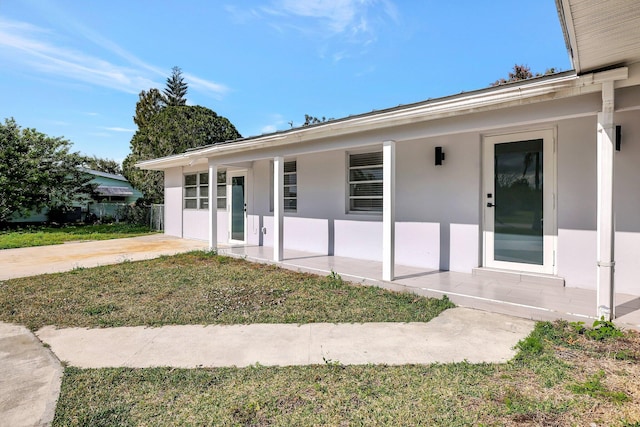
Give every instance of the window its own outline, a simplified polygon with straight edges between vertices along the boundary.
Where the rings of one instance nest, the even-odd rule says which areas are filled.
[[[222,170],[217,172],[217,209],[226,209],[226,170]]]
[[[295,212],[297,209],[297,165],[296,161],[289,161],[284,163],[284,211],[291,211]]]
[[[284,181],[283,185],[284,197],[284,211],[291,212],[297,212],[297,162],[294,160],[284,162]],[[273,164],[271,162],[270,185],[270,211],[274,212],[273,177],[274,171]]]
[[[350,154],[348,160],[349,212],[382,212],[383,202],[383,157],[382,152],[375,152],[371,153]]]
[[[202,173],[190,174],[184,176],[184,209],[208,209],[208,175],[207,171]]]

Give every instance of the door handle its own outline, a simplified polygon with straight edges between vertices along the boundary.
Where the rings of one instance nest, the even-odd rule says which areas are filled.
[[[491,207],[495,207],[495,204],[494,204],[490,202],[488,202],[486,206],[490,208]]]

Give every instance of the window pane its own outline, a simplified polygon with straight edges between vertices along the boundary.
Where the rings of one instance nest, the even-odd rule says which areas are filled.
[[[217,201],[217,208],[222,209],[226,209],[226,197],[224,198],[218,198]]]
[[[382,212],[382,199],[350,199],[350,211],[357,211],[368,212],[366,211],[375,212]]]
[[[349,162],[350,167],[354,167],[376,165],[382,165],[382,152],[376,152],[374,153],[370,153],[354,154],[350,155],[350,164]]]
[[[350,196],[382,196],[383,192],[383,183],[363,183],[359,184],[350,184]]]
[[[208,184],[208,173],[200,173],[200,185],[207,184]]]
[[[208,197],[208,186],[200,186],[199,189],[199,193],[201,197]]]
[[[218,185],[217,188],[217,196],[220,197],[225,197],[226,195],[226,185]]]
[[[196,185],[197,183],[197,179],[195,174],[191,175],[185,175],[185,185],[187,186],[192,185]]]
[[[296,172],[297,170],[297,168],[296,161],[291,161],[289,162],[285,162],[284,165],[284,171],[285,173]]]
[[[284,190],[284,197],[296,197],[297,195],[297,187],[295,186],[291,186],[289,187],[285,187]]]
[[[288,175],[284,175],[284,185],[296,185],[297,183],[297,174],[292,174]]]
[[[189,188],[185,188],[185,197],[196,197],[197,195],[197,187],[187,187]]]
[[[185,200],[185,209],[196,209],[197,206],[196,199],[189,199]]]
[[[349,175],[350,181],[364,181],[383,180],[383,169],[380,167],[376,168],[354,169],[349,170],[350,176]]]
[[[285,199],[284,202],[284,210],[289,211],[296,211],[297,209],[297,199]]]
[[[201,199],[200,200],[200,209],[208,209],[208,198],[203,198]]]
[[[226,184],[226,171],[218,171],[217,176],[217,183],[222,184]]]

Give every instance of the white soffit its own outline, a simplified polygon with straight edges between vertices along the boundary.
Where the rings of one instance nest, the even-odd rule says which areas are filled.
[[[579,74],[614,66],[626,66],[640,61],[640,0],[558,0],[562,7],[559,11],[562,19],[567,43],[571,53],[574,67]]]

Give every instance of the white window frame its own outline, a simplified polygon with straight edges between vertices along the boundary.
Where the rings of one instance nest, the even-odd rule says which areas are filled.
[[[284,207],[284,212],[296,213],[298,205],[298,197],[297,199],[298,191],[297,166],[297,159],[291,159],[289,160],[285,160],[284,165],[284,175],[285,177],[283,181],[284,199],[285,200]],[[270,212],[274,212],[274,198],[273,189],[274,176],[273,160],[270,164]],[[295,196],[286,196],[286,189],[292,187],[296,187],[296,191]],[[287,180],[287,176],[295,176],[295,184],[286,184]],[[286,202],[288,200],[295,200],[295,209],[289,207]],[[292,162],[295,166],[295,171],[291,172],[286,172],[287,168],[287,165],[291,166]],[[289,177],[289,183],[291,180]]]
[[[383,164],[382,151],[377,149],[372,150],[352,152],[347,152],[346,159],[346,211],[348,214],[371,215],[382,215],[383,209],[382,202],[379,208],[371,209],[367,210],[363,209],[352,209],[352,200],[359,199],[383,200],[383,179],[361,180],[351,180],[351,174],[352,170],[379,168],[381,177],[383,172]],[[363,184],[377,184],[380,183],[380,194],[371,196],[357,196],[352,194],[352,185]],[[361,166],[351,166],[351,160],[352,156],[365,155],[375,155],[380,155],[380,162]]]
[[[208,210],[209,206],[208,195],[208,182],[209,184],[208,172],[204,171],[200,171],[196,172],[183,174],[183,209],[188,210]],[[196,176],[196,183],[187,185],[187,178],[187,177]],[[195,196],[187,196],[188,189],[195,189]],[[187,207],[187,202],[195,200],[195,207]],[[206,182],[203,182],[203,176],[206,176]]]
[[[294,160],[284,161],[284,176],[283,185],[284,189],[283,196],[285,202],[284,205],[284,212],[297,212],[297,186],[298,188],[297,179],[297,162],[294,158]],[[292,208],[286,201],[294,201],[295,207],[296,208]],[[290,188],[295,188],[295,196],[291,196]],[[288,167],[290,170],[293,164],[293,171],[287,172]],[[289,189],[289,196],[287,196],[287,189]],[[293,185],[291,182],[293,176]]]
[[[218,210],[227,210],[227,169],[222,170],[218,170],[217,174],[216,195],[216,204]],[[223,178],[223,180],[220,179]]]

